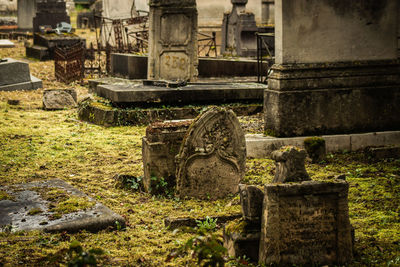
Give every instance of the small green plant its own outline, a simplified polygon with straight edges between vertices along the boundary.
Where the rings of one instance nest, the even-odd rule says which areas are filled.
[[[196,266],[201,266],[220,267],[225,266],[227,259],[226,252],[227,254],[227,249],[223,245],[222,240],[216,235],[212,234],[207,236],[203,235],[188,239],[185,243],[169,254],[166,260],[168,262],[177,257],[181,257],[187,255],[188,253],[192,255],[192,259],[196,261]]]
[[[173,197],[173,191],[168,183],[164,178],[164,177],[159,178],[155,176],[151,176],[151,193],[154,195],[158,195],[165,196],[171,198]]]
[[[76,241],[72,241],[69,247],[68,254],[68,267],[74,267],[93,266],[97,266],[97,261],[96,256],[104,254],[103,250],[99,249],[92,249],[88,251],[84,251],[80,243],[79,242],[75,240]]]
[[[203,233],[215,230],[217,226],[217,219],[210,218],[209,216],[206,216],[206,218],[204,221],[198,220],[196,220],[197,225],[199,232]]]
[[[143,177],[142,176],[136,177],[133,176],[132,178],[128,178],[127,180],[127,184],[130,189],[137,190],[141,190],[142,186],[142,181]]]

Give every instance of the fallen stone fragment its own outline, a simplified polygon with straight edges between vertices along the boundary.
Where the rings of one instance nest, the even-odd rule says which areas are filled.
[[[43,96],[43,108],[46,110],[59,110],[67,108],[71,108],[76,107],[77,103],[77,95],[75,90],[73,89],[49,89],[44,91]]]

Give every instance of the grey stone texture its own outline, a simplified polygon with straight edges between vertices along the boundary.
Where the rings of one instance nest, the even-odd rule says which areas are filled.
[[[182,1],[174,0],[150,0],[149,29],[149,53],[148,76],[148,80],[176,80],[195,81],[198,75],[197,66],[198,66],[197,43],[197,13],[195,0],[186,0]]]
[[[32,30],[33,28],[33,19],[36,13],[36,4],[37,0],[18,0],[17,7],[18,5],[17,13],[18,11],[18,22],[17,20],[19,30]]]
[[[246,146],[243,131],[237,118],[231,110],[227,110],[215,107],[206,111],[196,119],[187,132],[179,153],[177,157],[177,192],[180,197],[191,197],[203,199],[216,199],[225,197],[238,192],[238,186],[245,173]]]
[[[322,0],[276,0],[275,5],[276,10],[275,37],[276,64],[272,68],[268,81],[269,87],[264,96],[265,116],[265,126],[267,131],[274,132],[276,136],[298,136],[343,133],[394,130],[400,129],[400,119],[397,115],[400,111],[400,65],[397,59],[397,13],[399,2],[395,0],[350,2],[343,0],[336,1]]]
[[[29,64],[24,62],[18,61],[7,57],[5,62],[0,62],[0,91],[28,90],[34,90],[42,87],[42,81],[31,75],[30,76]]]
[[[239,187],[240,198],[240,202],[242,209],[243,219],[250,222],[261,223],[262,207],[264,197],[264,193],[262,189],[258,188],[257,186],[251,185],[240,184]]]
[[[142,154],[144,174],[143,179],[144,188],[148,192],[157,194],[156,189],[157,191],[156,185],[160,183],[160,179],[163,179],[168,184],[168,188],[174,189],[176,185],[176,168],[175,157],[179,152],[180,147],[183,141],[185,135],[190,125],[194,121],[190,120],[186,120],[182,121],[176,121],[156,122],[149,125],[146,129],[146,136],[142,138]]]
[[[95,94],[110,100],[114,103],[158,103],[179,105],[182,104],[205,103],[224,103],[246,101],[258,101],[262,100],[264,90],[266,86],[262,84],[252,83],[190,83],[185,86],[179,86],[176,88],[170,88],[161,86],[136,84],[112,85],[98,85],[95,90]]]
[[[42,25],[48,25],[53,26],[51,27],[56,29],[57,23],[64,22],[70,23],[70,18],[67,13],[66,7],[66,3],[62,0],[58,1],[59,0],[46,0],[42,1],[38,1],[36,4],[36,14],[33,20],[33,32],[40,32],[39,27]]]
[[[367,149],[366,152],[369,156],[375,159],[379,159],[377,160],[389,158],[398,159],[400,158],[400,146],[391,146],[389,147],[372,147]]]
[[[328,153],[344,151],[355,151],[369,147],[388,146],[400,146],[400,131],[386,131],[384,132],[375,132],[359,134],[337,135],[326,135],[320,136],[326,141],[326,150]],[[302,137],[280,138],[268,136],[264,136],[260,134],[247,134],[246,138],[247,156],[251,158],[263,158],[270,157],[272,152],[283,146],[294,146],[304,148],[304,140],[309,137]]]
[[[48,89],[43,91],[43,96],[42,100],[43,104],[43,108],[46,110],[57,110],[76,107],[77,103],[77,94],[75,90],[73,89]]]
[[[348,210],[348,183],[344,181],[326,182],[307,181],[302,183],[288,184],[270,184],[265,186],[265,196],[263,206],[263,211],[259,257],[259,262],[264,264],[289,265],[295,264],[304,266],[319,265],[330,265],[335,264],[342,265],[348,263],[352,260],[352,238]]]
[[[72,232],[77,232],[81,230],[96,231],[115,226],[115,222],[119,222],[121,226],[125,226],[125,221],[122,217],[100,203],[96,202],[80,191],[60,179],[55,179],[42,182],[36,182],[25,184],[14,185],[11,187],[0,187],[0,190],[7,192],[12,198],[11,200],[0,200],[0,227],[12,226],[12,231],[31,230],[40,230],[48,232],[61,232],[65,231]],[[63,215],[56,219],[52,218],[53,213],[50,208],[50,203],[39,194],[37,190],[61,190],[73,196],[87,198],[87,202],[94,202],[94,204],[90,209],[78,211]],[[39,208],[43,212],[33,215],[28,215],[29,211],[35,208]]]
[[[254,14],[250,12],[246,11],[247,0],[231,0],[233,5],[231,13],[225,13],[224,16],[221,33],[222,34],[221,49],[221,54],[227,53],[231,53],[238,56],[245,57],[252,57],[256,56],[257,51],[257,45],[255,33],[259,31],[258,30],[255,19]]]
[[[307,155],[306,151],[292,146],[283,147],[279,150],[274,151],[271,155],[272,159],[276,161],[276,169],[275,176],[272,182],[277,183],[298,182],[311,180],[305,168],[305,160]]]
[[[15,47],[15,44],[9,40],[7,39],[0,39],[0,48],[11,48]]]

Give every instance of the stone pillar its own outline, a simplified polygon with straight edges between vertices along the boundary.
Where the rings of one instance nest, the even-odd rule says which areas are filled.
[[[400,65],[397,59],[397,20],[398,0],[375,1],[319,0],[275,0],[275,40],[276,64],[272,66],[264,97],[265,119],[265,130],[273,133],[277,136],[293,136],[391,130],[400,130]]]
[[[275,23],[274,6],[274,0],[262,0],[262,15],[261,20],[262,24],[272,25]]]
[[[197,66],[198,66],[197,45],[197,13],[195,0],[150,0],[149,29],[149,53],[148,76],[148,80],[176,80],[195,81],[198,75]]]
[[[32,30],[33,28],[33,17],[35,16],[36,12],[36,0],[18,0],[18,5],[17,3],[18,12],[17,10],[18,16],[18,28],[21,30]]]
[[[64,22],[70,23],[70,18],[67,13],[66,8],[66,3],[62,0],[41,0],[37,2],[37,10],[36,15],[33,19],[33,31],[38,33],[40,25],[50,25],[54,28],[56,27],[57,23]]]

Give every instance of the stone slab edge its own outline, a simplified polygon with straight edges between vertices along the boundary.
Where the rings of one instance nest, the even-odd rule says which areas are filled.
[[[29,82],[18,83],[9,85],[1,86],[0,87],[0,91],[8,91],[27,90],[35,90],[43,87],[42,81],[39,79],[31,75],[31,81]]]
[[[325,139],[326,145],[326,150],[328,153],[342,151],[355,151],[369,147],[389,146],[400,145],[400,131],[387,131],[383,132],[376,132],[357,134],[331,135],[320,136]],[[279,138],[268,136],[264,136],[261,134],[247,134],[246,138],[247,158],[265,158],[270,156],[271,152],[283,146],[296,146],[304,149],[304,140],[309,137],[297,137]]]

